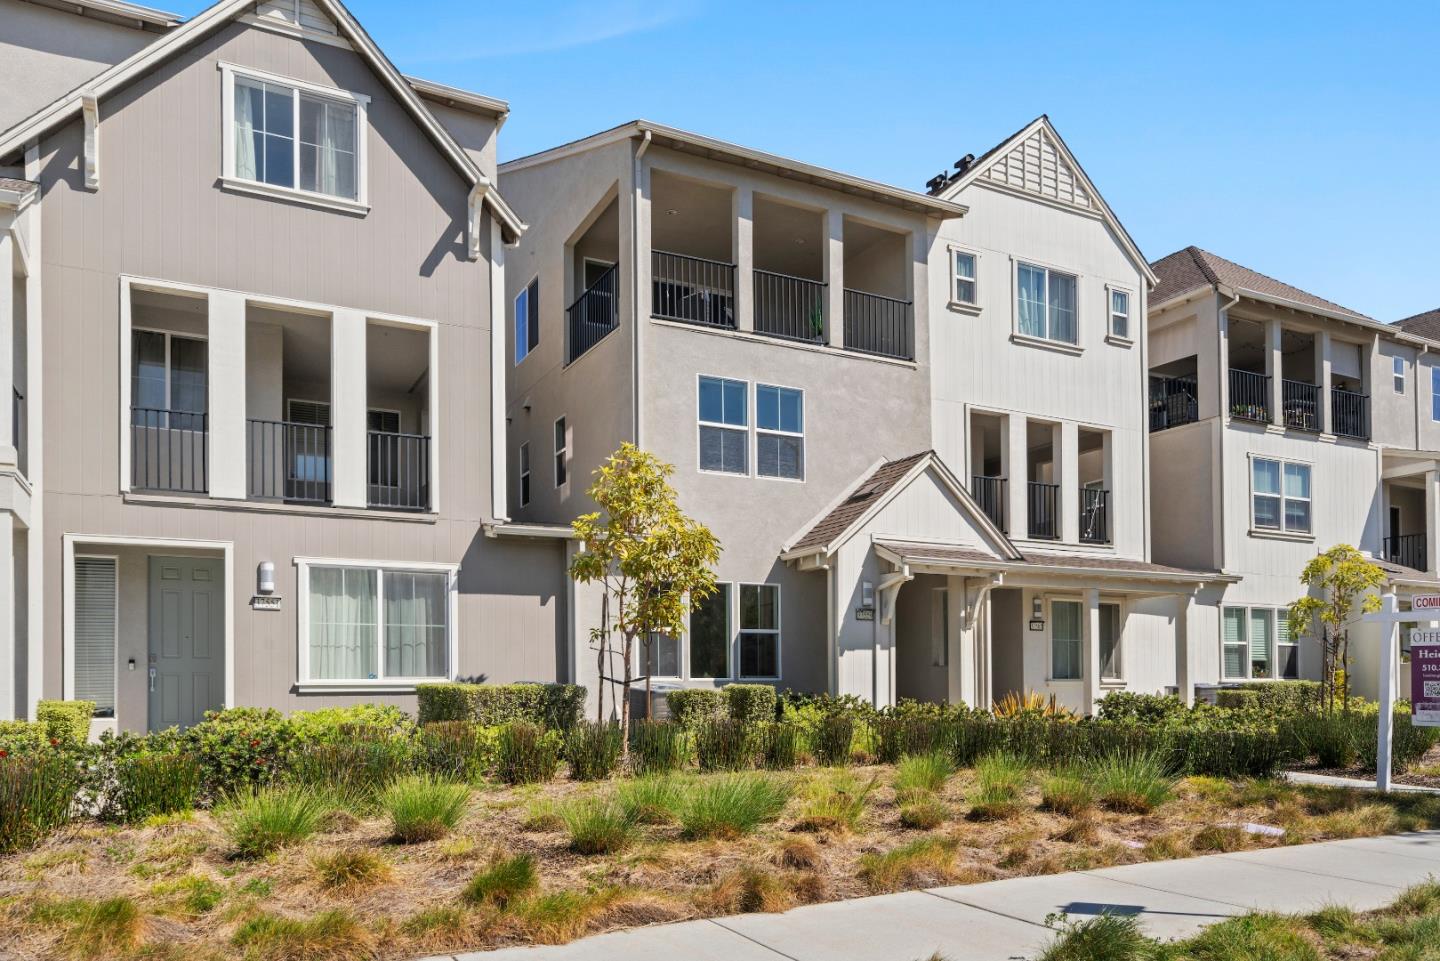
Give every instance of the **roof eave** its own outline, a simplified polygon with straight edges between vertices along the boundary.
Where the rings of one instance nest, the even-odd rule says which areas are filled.
[[[457,108],[494,117],[503,122],[510,112],[510,106],[506,101],[441,83],[410,75],[403,75],[405,79],[418,94],[423,98]]]
[[[0,208],[5,208],[18,212],[28,206],[38,195],[38,185],[32,183],[26,187],[17,189],[0,187]]]

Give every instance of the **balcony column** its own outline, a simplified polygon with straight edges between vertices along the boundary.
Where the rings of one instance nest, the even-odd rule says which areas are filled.
[[[1320,407],[1318,421],[1318,426],[1322,434],[1333,434],[1331,388],[1331,374],[1333,342],[1329,330],[1317,333],[1315,340],[1315,382],[1320,385]]]
[[[1081,491],[1079,464],[1078,424],[1066,421],[1054,426],[1053,431],[1052,450],[1056,465],[1056,481],[1058,489],[1061,540],[1067,543],[1077,543],[1080,538],[1080,517]]]
[[[337,507],[364,508],[368,506],[367,473],[368,469],[367,418],[368,399],[367,342],[367,319],[363,313],[351,310],[337,310],[332,317],[332,395],[331,399],[333,502]]]
[[[246,347],[247,332],[246,301],[243,295],[229,291],[212,291],[208,299],[208,363],[209,367],[208,432],[208,489],[210,497],[240,500],[247,498]]]
[[[1004,441],[1001,451],[1001,475],[1006,478],[1006,493],[1005,518],[1010,538],[1028,538],[1028,462],[1027,421],[1022,415],[1010,414],[1004,418]]]
[[[1083,688],[1082,703],[1083,715],[1093,716],[1099,699],[1099,687],[1101,670],[1099,644],[1100,633],[1099,592],[1097,588],[1087,588],[1083,593],[1084,602],[1082,616]]]
[[[1426,573],[1440,573],[1440,522],[1440,482],[1440,471],[1432,470],[1424,474],[1425,502],[1425,516],[1424,533],[1426,537],[1425,548]],[[1395,532],[1397,536],[1403,534],[1404,530]]]
[[[839,348],[844,346],[843,292],[844,288],[844,213],[830,208],[826,213],[826,253],[824,266],[825,294],[825,311],[829,346]]]
[[[945,635],[949,642],[947,676],[947,701],[952,704],[961,703],[971,705],[976,704],[975,669],[975,650],[976,634],[972,625],[966,622],[965,614],[968,599],[967,578],[952,575],[945,578],[946,604],[944,609],[948,622],[944,625]]]
[[[1193,706],[1195,685],[1192,659],[1191,622],[1195,606],[1193,593],[1180,593],[1175,598],[1176,606],[1174,626],[1177,693],[1186,706]],[[1198,630],[1195,634],[1195,640],[1199,641],[1200,635]]]
[[[1283,329],[1279,320],[1268,320],[1266,324],[1266,373],[1269,378],[1269,419],[1271,424],[1284,425],[1283,402],[1283,362],[1282,345]]]
[[[732,247],[736,264],[735,277],[734,306],[737,330],[754,331],[754,258],[753,239],[754,217],[754,193],[750,188],[742,186],[736,190],[733,196],[734,214],[733,220]]]

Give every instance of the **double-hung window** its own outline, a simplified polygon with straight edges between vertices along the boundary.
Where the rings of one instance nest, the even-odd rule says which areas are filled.
[[[1051,602],[1051,679],[1056,680],[1078,680],[1083,677],[1082,604],[1077,601],[1057,601]]]
[[[1026,263],[1018,263],[1016,280],[1017,292],[1017,328],[1020,335],[1070,344],[1078,344],[1077,335],[1076,301],[1077,278],[1073,275]]]
[[[1431,388],[1432,420],[1436,422],[1440,422],[1440,367],[1431,367]]]
[[[780,640],[780,590],[777,584],[745,584],[740,586],[739,676],[743,678],[779,678]]]
[[[364,144],[368,98],[345,91],[292,81],[225,65],[227,151],[223,162],[226,180],[360,204],[365,203]]]
[[[1113,289],[1109,290],[1109,300],[1110,332],[1113,337],[1128,340],[1130,336],[1130,295],[1127,291]]]
[[[972,307],[978,306],[977,255],[971,252],[957,249],[952,251],[953,265],[953,278],[952,301],[957,304]]]
[[[1222,621],[1222,675],[1225,680],[1294,679],[1299,677],[1298,645],[1289,635],[1286,610],[1260,607],[1225,607]]]
[[[538,309],[539,289],[537,276],[515,298],[513,319],[515,364],[519,364],[539,344],[539,324]]]
[[[554,422],[554,478],[556,487],[563,487],[568,481],[568,468],[569,450],[566,418],[562,416]]]
[[[1405,391],[1405,381],[1406,375],[1404,358],[1400,356],[1394,356],[1392,359],[1392,384],[1394,392],[1402,395]]]
[[[451,596],[455,575],[453,567],[442,570],[306,562],[301,564],[304,608],[304,681],[318,683],[375,683],[448,678],[452,673],[452,639],[454,635]]]
[[[748,385],[743,381],[701,376],[699,380],[698,395],[699,447],[699,466],[701,470],[745,475],[749,473],[748,458],[749,423],[747,397]]]
[[[1311,532],[1311,468],[1308,464],[1256,457],[1252,461],[1252,524],[1255,529],[1281,531],[1307,534]]]
[[[135,329],[132,333],[132,422],[140,427],[204,431],[208,399],[208,345],[204,339],[158,331]]]
[[[519,502],[521,507],[528,506],[531,498],[531,481],[530,448],[528,441],[519,445],[518,456],[519,484]]]
[[[804,478],[804,396],[801,390],[757,384],[756,393],[757,472],[759,476],[797,480]]]

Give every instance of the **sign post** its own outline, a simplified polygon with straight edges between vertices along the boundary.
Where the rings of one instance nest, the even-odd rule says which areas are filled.
[[[1399,625],[1397,599],[1393,592],[1384,595],[1381,612],[1391,618],[1382,631],[1378,733],[1377,788],[1382,792],[1389,792],[1391,788],[1393,721],[1394,705],[1396,697],[1395,685],[1395,663],[1397,656]]]
[[[1411,598],[1411,611],[1400,613],[1394,591],[1384,594],[1381,611],[1361,616],[1361,621],[1383,624],[1380,672],[1380,691],[1378,729],[1377,788],[1386,793],[1391,789],[1393,719],[1397,682],[1396,660],[1398,656],[1399,624],[1440,621],[1440,595],[1418,595]],[[1440,726],[1440,631],[1412,630],[1409,635],[1412,645],[1412,724]]]

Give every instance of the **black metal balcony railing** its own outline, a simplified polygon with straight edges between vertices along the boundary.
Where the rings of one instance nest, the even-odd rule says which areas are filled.
[[[1428,567],[1426,533],[1385,537],[1383,544],[1383,553],[1387,561],[1419,571],[1426,571]]]
[[[1236,369],[1231,369],[1229,373],[1230,381],[1229,414],[1233,418],[1260,423],[1269,423],[1271,419],[1270,408],[1270,376]]]
[[[781,338],[822,344],[826,338],[824,305],[826,285],[821,281],[757,269],[753,273],[753,312],[755,333]]]
[[[430,469],[430,437],[426,435],[368,431],[368,504],[375,508],[424,511],[429,509]]]
[[[1030,482],[1028,488],[1028,536],[1033,539],[1059,539],[1060,535],[1059,495],[1060,489],[1059,485],[1034,482]]]
[[[1292,429],[1319,432],[1321,428],[1321,388],[1317,385],[1289,380],[1282,380],[1282,406],[1285,426]]]
[[[1109,491],[1104,489],[1090,488],[1082,488],[1080,492],[1080,540],[1085,543],[1105,544],[1110,542],[1109,523]]]
[[[208,418],[205,413],[149,408],[132,407],[131,448],[131,487],[136,490],[178,493],[206,493],[208,489]]]
[[[1006,477],[995,477],[976,475],[972,477],[971,494],[984,512],[1004,534],[1009,532],[1006,520],[1007,482]]]
[[[1198,386],[1196,377],[1174,377],[1150,376],[1149,381],[1149,431],[1154,432],[1198,421]]]
[[[1368,440],[1370,434],[1369,419],[1369,399],[1368,395],[1332,387],[1331,392],[1331,432],[1337,435]]]
[[[844,347],[849,350],[909,360],[914,360],[912,302],[849,289],[843,292],[844,330]]]
[[[734,305],[735,291],[735,264],[661,251],[655,249],[652,253],[652,316],[705,326],[734,329],[736,325]]]
[[[332,429],[328,426],[290,422],[250,419],[248,423],[247,495],[252,498],[304,503],[329,503],[332,498]]]
[[[568,335],[567,354],[567,364],[577,359],[617,327],[618,323],[618,264],[608,269],[566,310]]]

